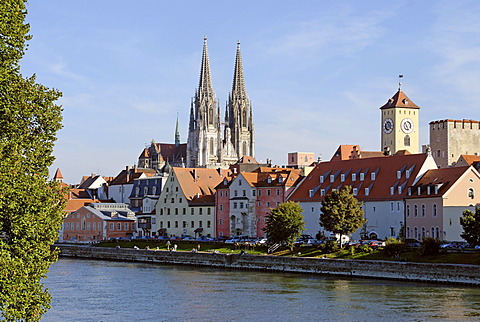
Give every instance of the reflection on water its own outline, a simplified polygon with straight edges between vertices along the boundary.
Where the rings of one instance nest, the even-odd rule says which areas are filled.
[[[299,320],[360,321],[415,320],[419,321],[444,319],[455,320],[480,320],[480,290],[476,288],[364,279],[347,279],[305,275],[239,271],[115,262],[71,259],[61,259],[52,266],[45,283],[52,293],[52,309],[44,316],[43,321],[162,321],[166,320],[181,321],[295,321]]]

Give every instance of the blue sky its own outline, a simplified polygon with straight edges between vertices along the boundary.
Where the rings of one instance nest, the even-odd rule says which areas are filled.
[[[274,164],[286,164],[288,151],[312,152],[328,160],[339,144],[359,144],[365,150],[380,150],[380,107],[396,92],[399,73],[404,75],[402,89],[420,108],[421,144],[428,144],[428,123],[433,120],[451,118],[480,120],[480,2],[476,1],[251,1],[72,0],[30,1],[27,20],[31,25],[32,40],[21,64],[23,75],[37,74],[38,82],[64,92],[60,102],[64,109],[63,129],[58,133],[53,171],[59,166],[67,183],[78,183],[81,177],[93,172],[108,176],[115,176],[127,165],[135,164],[143,148],[152,141],[173,143],[177,111],[180,121],[182,142],[186,142],[190,101],[198,84],[203,38],[207,35],[213,84],[223,111],[232,84],[236,43],[240,39],[247,92],[253,103],[257,160],[273,159]]]

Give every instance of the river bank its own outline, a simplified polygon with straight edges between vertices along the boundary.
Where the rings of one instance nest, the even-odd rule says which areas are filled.
[[[61,245],[56,245],[60,250],[60,256],[75,258],[83,258],[122,261],[141,262],[179,265],[202,266],[232,269],[304,273],[326,275],[332,275],[348,277],[362,277],[440,283],[467,285],[480,285],[480,267],[473,265],[410,263],[410,262],[373,261],[363,260],[325,259],[298,257],[287,257],[260,255],[221,254],[200,252],[196,253],[190,252],[176,252],[136,249],[83,246]]]

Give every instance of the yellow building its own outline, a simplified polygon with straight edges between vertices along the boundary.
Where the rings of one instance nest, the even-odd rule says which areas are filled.
[[[387,103],[380,108],[382,114],[381,123],[382,121],[381,147],[383,151],[393,154],[400,150],[406,150],[413,154],[419,153],[419,107],[415,104],[399,89],[395,95],[387,101]]]

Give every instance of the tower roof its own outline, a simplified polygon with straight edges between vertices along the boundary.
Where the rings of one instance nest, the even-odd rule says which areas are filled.
[[[176,126],[175,133],[175,146],[179,147],[178,146],[180,145],[180,135],[179,126],[178,115],[178,111],[177,114]]]
[[[242,61],[241,54],[240,45],[240,41],[238,41],[237,44],[236,58],[235,65],[233,82],[232,87],[232,94],[235,95],[240,95],[244,97],[246,97],[246,92],[244,78]]]
[[[60,182],[64,180],[62,179],[64,179],[62,174],[59,167],[58,169],[57,167],[57,169],[54,175],[53,179],[54,181],[58,181]]]
[[[205,35],[204,40],[202,59],[201,67],[199,84],[198,91],[201,96],[204,95],[208,95],[213,93],[213,89],[212,85],[210,67],[208,53],[207,41],[207,37]]]
[[[398,90],[393,97],[388,100],[386,104],[379,108],[381,109],[396,108],[394,107],[404,108],[408,108],[419,109],[420,107],[415,104],[400,90]]]

